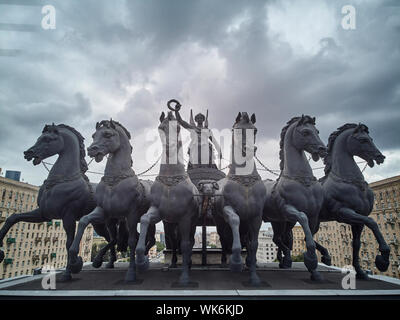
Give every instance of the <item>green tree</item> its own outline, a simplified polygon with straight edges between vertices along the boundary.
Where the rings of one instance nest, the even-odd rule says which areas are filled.
[[[292,261],[295,262],[304,262],[304,255],[302,254],[295,256],[292,257]]]
[[[156,243],[157,248],[157,252],[159,252],[163,250],[164,250],[165,246],[164,244],[158,241]]]

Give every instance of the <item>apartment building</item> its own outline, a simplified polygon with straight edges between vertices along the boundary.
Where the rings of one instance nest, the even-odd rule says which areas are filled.
[[[258,238],[258,239],[257,262],[262,263],[267,263],[272,262],[276,259],[277,251],[277,246],[274,244],[273,239],[273,233],[272,228],[268,228],[267,230],[260,230],[260,232]]]

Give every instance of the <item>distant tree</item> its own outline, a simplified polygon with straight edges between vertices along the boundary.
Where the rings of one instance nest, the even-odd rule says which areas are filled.
[[[295,256],[292,257],[292,261],[295,262],[304,262],[304,255],[302,254]]]
[[[156,243],[157,248],[157,252],[159,252],[163,250],[164,250],[165,246],[164,244],[158,241]]]

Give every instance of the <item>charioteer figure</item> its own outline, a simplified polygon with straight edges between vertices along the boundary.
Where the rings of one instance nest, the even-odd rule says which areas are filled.
[[[218,170],[215,161],[214,146],[219,158],[219,163],[223,155],[222,154],[221,149],[217,141],[214,137],[212,131],[208,127],[208,109],[207,112],[207,116],[205,116],[201,113],[199,113],[193,118],[193,111],[190,112],[190,123],[183,120],[178,110],[175,111],[177,121],[178,121],[181,126],[190,131],[191,140],[188,151],[189,159],[187,171],[196,168],[212,168]]]

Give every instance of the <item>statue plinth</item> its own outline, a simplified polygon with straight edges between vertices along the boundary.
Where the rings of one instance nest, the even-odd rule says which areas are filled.
[[[207,248],[207,265],[221,265],[222,248]],[[202,266],[202,248],[193,248],[192,255],[192,265]],[[165,259],[165,264],[171,264],[172,250],[166,249],[163,251]],[[241,255],[244,263],[247,254],[246,250],[242,250]],[[178,261],[177,262],[178,264],[182,264],[182,256],[179,254],[177,254]],[[227,258],[227,263],[229,263],[230,256],[228,253]]]

